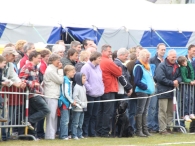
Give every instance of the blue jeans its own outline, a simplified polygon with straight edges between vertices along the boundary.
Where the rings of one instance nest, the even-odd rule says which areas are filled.
[[[66,110],[60,109],[61,113],[60,126],[60,136],[59,134],[60,139],[63,139],[68,137],[68,131],[69,117],[69,110]]]
[[[97,134],[100,136],[108,136],[112,126],[112,120],[114,109],[114,102],[102,102],[101,104],[100,102],[100,107],[98,112],[97,129]],[[115,99],[115,93],[113,92],[109,92],[111,93],[105,93],[101,98],[101,100],[110,100]]]
[[[100,104],[101,103],[97,102],[95,103],[88,103],[87,106],[87,110],[84,115],[83,130],[83,134],[84,138],[86,135],[86,137],[88,136],[92,136],[92,137],[96,135],[95,127],[96,125],[97,116]],[[88,95],[87,96],[87,101],[99,101],[100,99],[100,97],[92,97]]]
[[[144,115],[142,116],[147,115],[148,111],[149,104],[150,102],[150,98],[139,99],[138,97],[137,104],[137,115],[140,114]],[[144,93],[138,92],[135,94],[139,97],[148,97],[148,95]]]
[[[158,118],[158,98],[159,97],[155,96],[151,98],[150,101],[148,112],[148,118],[147,116],[148,125],[148,129],[155,131],[159,131]]]
[[[30,113],[29,111],[30,115],[28,121],[32,124],[36,123],[45,118],[48,113],[49,115],[50,111],[45,100],[44,101],[43,97],[39,96],[36,96],[29,99],[29,107]]]
[[[60,133],[60,124],[61,116],[58,116],[57,123],[57,128],[56,135],[59,135]]]
[[[137,99],[131,99],[133,100],[129,100],[128,104],[129,116],[128,115],[130,123],[134,130],[135,131],[136,131],[136,127],[135,118],[137,106]]]
[[[82,128],[84,117],[84,112],[77,112],[73,111],[72,114],[73,114],[72,125],[72,138],[78,137],[79,138],[83,137],[82,136],[82,132],[83,134]]]

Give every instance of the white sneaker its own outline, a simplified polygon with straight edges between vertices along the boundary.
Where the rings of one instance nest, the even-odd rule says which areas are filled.
[[[194,114],[190,114],[189,118],[190,116],[190,119],[195,119],[195,115]]]
[[[184,120],[187,122],[192,122],[192,121],[189,116],[190,115],[185,115]]]
[[[71,139],[71,135],[69,135],[68,138]]]
[[[86,138],[82,136],[78,138],[83,139]]]
[[[68,136],[67,138],[61,139],[64,140],[69,140]]]
[[[75,140],[79,140],[79,138],[77,137],[72,138]]]
[[[36,137],[35,141],[39,141],[41,139],[37,138]]]

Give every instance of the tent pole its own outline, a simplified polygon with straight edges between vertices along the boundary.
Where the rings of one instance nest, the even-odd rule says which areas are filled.
[[[157,31],[151,28],[160,39],[169,47],[171,47],[169,45],[161,36]]]

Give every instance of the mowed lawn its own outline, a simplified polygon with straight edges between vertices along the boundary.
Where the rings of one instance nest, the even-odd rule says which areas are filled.
[[[146,138],[135,137],[131,138],[90,138],[79,140],[67,140],[69,141],[57,139],[55,140],[46,140],[32,141],[12,140],[4,142],[2,141],[0,142],[0,146],[107,146],[111,145],[116,146],[120,146],[125,145],[123,146],[132,145],[148,146],[163,145],[170,145],[170,146],[174,145],[187,146],[191,145],[195,146],[195,134],[186,134],[176,133],[178,134],[173,134],[165,136],[157,134],[153,134],[153,136]]]

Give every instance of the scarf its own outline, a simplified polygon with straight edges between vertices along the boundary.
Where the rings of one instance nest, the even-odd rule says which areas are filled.
[[[172,76],[173,75],[174,75],[178,67],[179,67],[176,63],[172,64],[170,63],[168,59],[167,60],[168,64],[172,66],[173,68]]]
[[[143,61],[139,60],[142,65],[143,65],[146,70],[150,71],[150,67],[149,63],[144,63]]]

